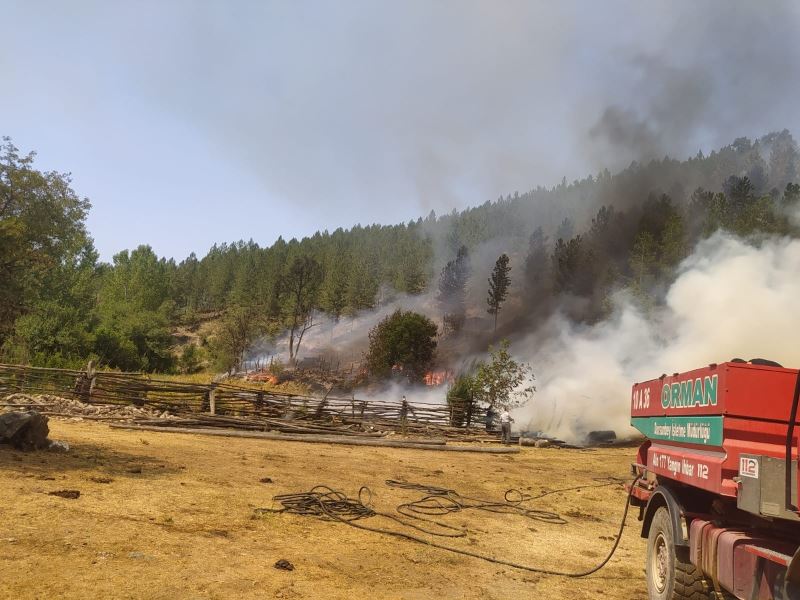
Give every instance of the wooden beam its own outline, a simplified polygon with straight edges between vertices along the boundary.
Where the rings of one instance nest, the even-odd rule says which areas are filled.
[[[381,439],[358,439],[353,436],[326,436],[310,434],[306,435],[296,435],[251,431],[210,429],[206,428],[187,428],[110,424],[112,428],[140,431],[151,431],[163,433],[176,433],[206,435],[214,436],[263,439],[277,441],[285,441],[362,446],[401,448],[426,450],[460,452],[471,452],[497,454],[513,454],[521,452],[518,447],[453,446],[436,444],[409,442]]]

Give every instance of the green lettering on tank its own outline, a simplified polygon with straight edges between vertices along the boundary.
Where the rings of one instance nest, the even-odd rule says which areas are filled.
[[[688,407],[693,405],[692,390],[693,392],[693,383],[691,379],[680,383],[681,387],[681,406]]]
[[[681,396],[681,387],[679,383],[673,383],[671,386],[671,398],[670,405],[673,407],[681,407],[681,402],[680,404]]]
[[[717,393],[718,375],[715,374],[711,377],[705,377],[704,382],[704,401],[703,405],[706,406],[710,403],[711,405],[716,406],[717,404]]]
[[[664,384],[662,389],[661,400],[662,408],[667,409],[670,404],[670,388],[669,384]]]
[[[692,405],[697,407],[698,406],[704,406],[708,403],[704,402],[702,380],[699,378],[697,378],[694,383],[694,392]]]

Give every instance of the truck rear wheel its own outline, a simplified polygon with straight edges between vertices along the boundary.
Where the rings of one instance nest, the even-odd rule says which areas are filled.
[[[684,548],[676,548],[672,522],[667,507],[659,507],[654,515],[650,527],[646,568],[647,585],[650,600],[708,600],[708,596],[701,572],[689,562],[687,553]]]

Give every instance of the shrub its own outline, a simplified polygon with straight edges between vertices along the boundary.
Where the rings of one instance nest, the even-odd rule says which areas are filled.
[[[437,343],[436,338],[438,329],[435,323],[423,315],[410,311],[399,310],[386,317],[371,330],[369,336],[370,343],[366,363],[371,375],[381,378],[387,378],[394,372],[398,372],[413,382],[421,381],[433,362]]]

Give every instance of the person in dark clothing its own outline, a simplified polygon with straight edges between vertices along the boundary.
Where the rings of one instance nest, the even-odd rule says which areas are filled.
[[[487,433],[494,430],[496,414],[492,406],[489,406],[486,412],[485,421],[485,428]]]

